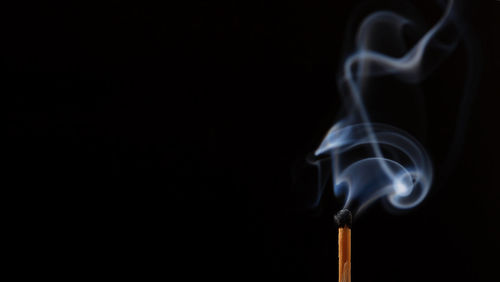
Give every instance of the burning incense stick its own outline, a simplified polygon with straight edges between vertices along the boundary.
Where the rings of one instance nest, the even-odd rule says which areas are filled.
[[[351,282],[351,238],[352,216],[350,211],[346,209],[341,209],[335,216],[335,220],[338,225],[338,243],[339,265],[339,282]]]

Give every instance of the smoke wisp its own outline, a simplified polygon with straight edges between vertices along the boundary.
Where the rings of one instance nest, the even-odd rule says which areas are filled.
[[[384,199],[392,207],[398,209],[409,209],[421,203],[428,193],[433,181],[433,170],[431,161],[424,147],[408,133],[391,125],[372,121],[366,99],[377,100],[376,93],[366,91],[370,82],[385,77],[391,77],[408,84],[415,84],[421,81],[436,68],[443,59],[453,50],[457,43],[456,28],[453,21],[453,1],[449,1],[446,6],[440,19],[409,47],[405,34],[419,29],[416,23],[406,17],[391,11],[378,11],[367,16],[360,24],[355,37],[355,49],[345,58],[339,79],[340,89],[344,96],[344,115],[332,126],[315,152],[315,157],[328,156],[332,166],[333,191],[336,196],[345,198],[344,208],[359,212],[378,199]],[[320,179],[320,190],[324,189],[324,179]]]

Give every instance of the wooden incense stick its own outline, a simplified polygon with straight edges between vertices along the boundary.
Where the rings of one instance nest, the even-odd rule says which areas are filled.
[[[335,214],[335,220],[338,225],[338,248],[339,260],[338,264],[339,268],[339,282],[351,282],[351,234],[352,216],[350,210],[344,209]]]

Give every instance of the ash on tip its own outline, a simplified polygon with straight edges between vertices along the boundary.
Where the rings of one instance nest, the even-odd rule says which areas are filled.
[[[352,228],[352,215],[350,211],[346,209],[341,209],[334,217],[335,221],[339,227],[342,227],[347,226],[348,228]]]

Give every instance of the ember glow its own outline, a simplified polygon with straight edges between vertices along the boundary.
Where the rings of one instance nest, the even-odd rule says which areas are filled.
[[[431,161],[424,147],[408,133],[391,125],[372,122],[365,100],[367,96],[367,83],[371,80],[389,76],[410,84],[418,83],[435,68],[453,50],[457,43],[453,18],[453,1],[449,1],[444,10],[442,17],[429,29],[420,36],[412,46],[406,47],[403,34],[409,30],[416,29],[416,24],[408,18],[391,11],[379,11],[371,14],[364,19],[359,26],[355,40],[355,50],[345,58],[339,80],[341,90],[344,94],[344,116],[332,126],[315,152],[316,157],[330,155],[332,164],[334,193],[338,197],[345,197],[344,207],[358,212],[376,200],[385,199],[393,207],[399,209],[409,209],[421,203],[428,193],[433,179],[433,170]],[[392,54],[394,49],[400,50],[397,56]],[[378,93],[371,91],[370,100]],[[408,108],[413,105],[403,105]]]

